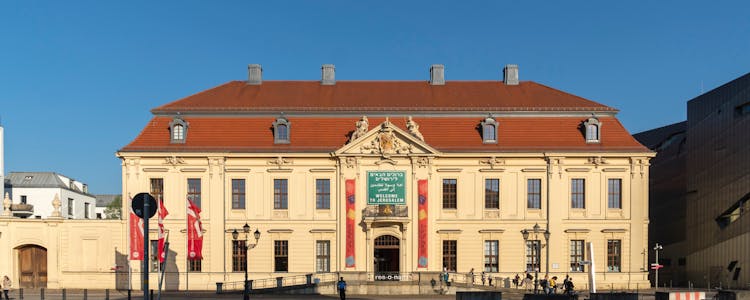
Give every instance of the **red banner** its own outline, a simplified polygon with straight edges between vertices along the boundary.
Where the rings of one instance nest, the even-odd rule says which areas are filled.
[[[346,182],[346,248],[345,265],[347,268],[351,267],[355,267],[355,194],[355,189],[356,187],[354,179],[347,179]]]
[[[163,224],[164,220],[168,214],[168,212],[161,199],[159,199],[158,220],[158,255],[160,263],[164,263],[166,256],[164,251],[165,239],[165,232]]]
[[[418,180],[418,252],[418,268],[427,268],[428,264],[428,180]]]
[[[187,230],[188,238],[188,260],[202,260],[202,247],[203,239],[202,224],[200,220],[200,208],[196,206],[193,202],[188,199],[188,207],[187,212],[188,226]]]
[[[143,243],[144,239],[143,234],[143,219],[136,216],[132,209],[132,205],[130,205],[129,223],[130,239],[130,260],[143,260],[144,251],[144,247]],[[131,200],[130,202],[132,202],[132,197]]]

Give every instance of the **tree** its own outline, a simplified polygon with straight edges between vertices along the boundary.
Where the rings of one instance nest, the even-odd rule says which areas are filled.
[[[122,198],[119,194],[110,204],[108,204],[104,211],[105,217],[105,219],[121,219],[122,215]]]

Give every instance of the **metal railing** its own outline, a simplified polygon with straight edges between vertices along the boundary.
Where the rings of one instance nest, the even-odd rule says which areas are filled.
[[[250,290],[256,290],[288,287],[297,286],[301,286],[309,284],[317,284],[330,282],[334,282],[337,280],[336,273],[318,273],[314,274],[309,274],[297,275],[278,277],[258,279],[254,279],[250,280]],[[233,282],[224,282],[222,288],[223,291],[242,291],[244,288],[244,281],[235,281]]]
[[[391,218],[395,217],[400,218],[408,217],[408,207],[403,205],[369,205],[363,209],[363,217],[368,218]]]

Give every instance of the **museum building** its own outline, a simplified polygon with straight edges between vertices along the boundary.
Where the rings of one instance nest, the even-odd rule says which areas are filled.
[[[261,65],[248,65],[248,80],[233,81],[152,109],[153,118],[135,139],[116,153],[122,160],[123,198],[147,191],[163,202],[169,213],[164,222],[170,244],[165,272],[176,278],[173,288],[213,289],[215,282],[242,281],[246,267],[251,278],[259,279],[300,274],[337,272],[351,279],[376,281],[392,274],[403,280],[421,272],[483,273],[506,279],[527,271],[560,276],[570,275],[583,287],[593,260],[598,285],[631,289],[647,287],[648,196],[649,160],[654,154],[635,140],[616,118],[616,109],[530,81],[519,81],[517,65],[506,65],[501,80],[473,81],[446,81],[442,64],[430,67],[430,81],[336,81],[334,65],[323,65],[321,81],[263,81]],[[203,260],[189,261],[186,256],[186,198],[200,207],[203,227]],[[242,232],[244,224],[250,225],[249,247]],[[587,242],[593,244],[593,258],[583,251]],[[129,261],[132,272],[141,269],[137,261]],[[150,233],[154,253],[157,237],[154,229]],[[123,201],[123,209],[129,210],[130,201]],[[160,270],[159,264],[151,264],[152,271]]]

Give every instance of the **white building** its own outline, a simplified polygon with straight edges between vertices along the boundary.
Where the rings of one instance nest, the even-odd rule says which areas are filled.
[[[47,218],[52,215],[53,207],[52,203],[56,195],[60,198],[62,217],[70,219],[95,219],[96,198],[88,192],[88,186],[81,182],[53,172],[10,172],[5,180],[5,190],[9,193],[13,206],[11,207],[14,216],[30,218]]]

